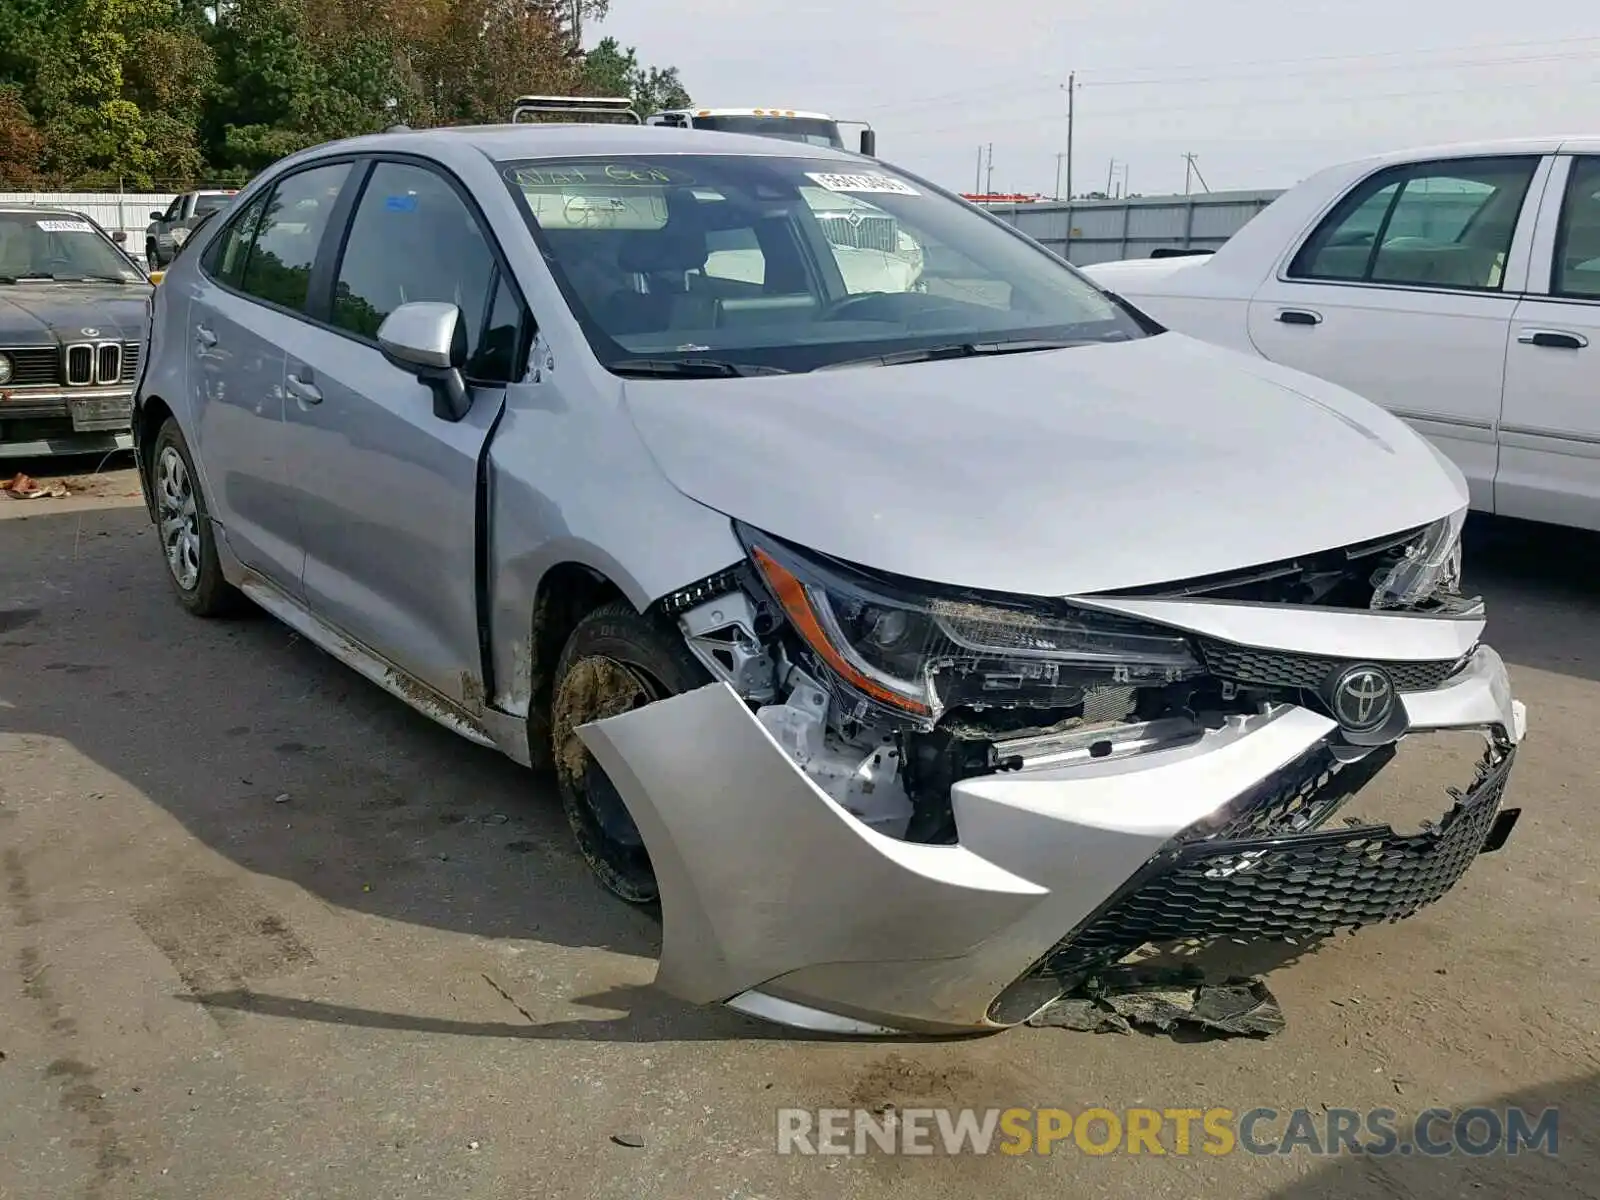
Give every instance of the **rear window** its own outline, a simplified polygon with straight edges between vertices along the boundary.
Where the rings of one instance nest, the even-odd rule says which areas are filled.
[[[229,195],[204,195],[197,197],[195,208],[196,214],[214,212],[226,207],[233,197]]]

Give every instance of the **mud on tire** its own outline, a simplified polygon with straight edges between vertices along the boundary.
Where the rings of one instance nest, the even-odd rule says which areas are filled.
[[[658,899],[656,881],[644,843],[616,789],[574,731],[579,726],[702,686],[710,677],[671,623],[652,614],[639,614],[627,601],[608,602],[582,619],[569,637],[558,662],[552,690],[551,715],[552,753],[564,809],[581,853],[605,888],[633,905],[653,905]]]

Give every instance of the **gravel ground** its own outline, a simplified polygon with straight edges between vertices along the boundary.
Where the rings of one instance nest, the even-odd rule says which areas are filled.
[[[1412,920],[1329,942],[1271,975],[1289,1027],[1271,1040],[1198,1042],[1027,1029],[958,1043],[866,1044],[789,1037],[723,1010],[690,1008],[651,991],[655,928],[599,893],[571,845],[557,804],[542,781],[430,724],[264,616],[224,623],[190,620],[172,602],[131,471],[116,465],[64,498],[0,504],[0,1197],[685,1197],[1230,1196],[1598,1196],[1600,838],[1593,815],[1600,699],[1600,539],[1556,530],[1484,523],[1470,530],[1469,581],[1491,599],[1491,631],[1530,710],[1530,733],[1510,788],[1526,815],[1506,849],[1477,862],[1456,892]],[[1069,1147],[1047,1157],[825,1158],[774,1154],[776,1108],[891,1105],[1296,1108],[1562,1106],[1559,1157],[1088,1156]]]

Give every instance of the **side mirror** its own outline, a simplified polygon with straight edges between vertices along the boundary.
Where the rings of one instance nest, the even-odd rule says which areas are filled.
[[[164,220],[165,214],[163,211],[156,210],[149,212],[150,220],[158,222]]]
[[[111,237],[114,242],[120,245],[127,242],[127,232],[119,229],[112,232]]]
[[[434,413],[440,419],[455,422],[462,420],[470,409],[471,399],[462,371],[466,361],[466,330],[459,308],[453,304],[438,302],[413,302],[400,305],[384,320],[376,335],[380,350],[393,365],[414,375],[432,388],[434,395]]]
[[[861,132],[859,144],[861,155],[868,157],[876,157],[875,131],[869,128]]]

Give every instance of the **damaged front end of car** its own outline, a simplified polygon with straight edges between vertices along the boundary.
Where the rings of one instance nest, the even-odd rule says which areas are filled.
[[[955,1033],[1016,1025],[1105,967],[1148,944],[1223,939],[1297,940],[1405,917],[1445,894],[1479,853],[1499,848],[1517,815],[1501,801],[1525,720],[1497,653],[1482,643],[1483,606],[1458,596],[1460,514],[1417,531],[1223,577],[1060,600],[999,596],[887,577],[740,526],[748,561],[661,601],[716,682],[577,730],[621,794],[648,848],[660,889],[665,934],[657,983],[690,1002],[718,1002],[792,1026],[845,1033]],[[1381,800],[1398,743],[1463,729],[1482,736],[1470,777],[1437,779],[1438,818],[1407,834],[1384,822],[1331,825],[1356,795]]]

